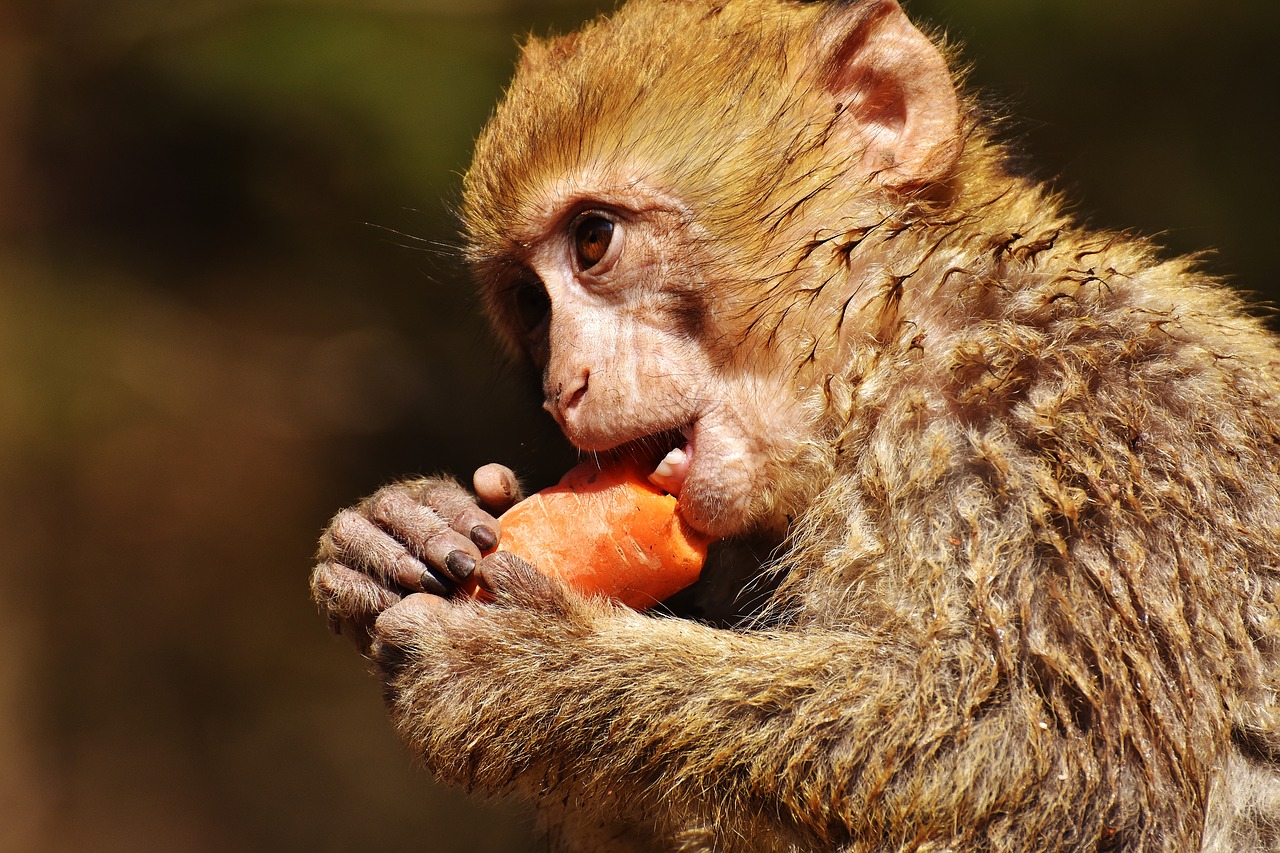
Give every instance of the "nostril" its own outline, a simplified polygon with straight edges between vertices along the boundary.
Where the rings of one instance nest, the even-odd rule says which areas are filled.
[[[564,405],[565,410],[571,409],[578,405],[584,397],[588,391],[590,375],[588,371],[584,371],[580,379],[580,383],[576,389],[572,390],[567,401]]]
[[[549,388],[544,406],[549,411],[563,424],[568,416],[583,400],[589,389],[590,379],[590,371],[584,368],[579,376],[567,383],[563,382],[557,382],[553,389]]]

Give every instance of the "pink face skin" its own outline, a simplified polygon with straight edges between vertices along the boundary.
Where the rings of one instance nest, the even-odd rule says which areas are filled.
[[[774,479],[774,460],[789,458],[786,446],[803,438],[797,427],[811,419],[802,417],[796,389],[772,377],[761,363],[737,372],[716,363],[708,345],[716,336],[714,284],[692,278],[700,264],[688,262],[697,245],[690,217],[672,202],[635,181],[599,183],[590,188],[577,180],[552,186],[511,242],[522,250],[504,262],[521,271],[494,292],[499,315],[511,318],[511,332],[543,372],[544,404],[572,443],[582,451],[609,452],[634,442],[655,460],[654,481],[680,498],[681,515],[695,528],[718,538],[779,522],[768,517],[758,497]]]
[[[783,514],[804,506],[815,481],[793,471],[824,409],[815,386],[847,369],[851,345],[867,337],[858,320],[874,289],[861,286],[882,272],[884,259],[845,256],[806,293],[828,292],[838,303],[787,300],[793,286],[815,271],[803,247],[822,235],[868,226],[900,211],[903,199],[952,175],[965,140],[964,120],[945,59],[892,2],[886,2],[797,5],[775,36],[789,43],[787,58],[763,76],[743,71],[728,38],[673,59],[653,86],[605,73],[563,79],[615,103],[633,102],[643,114],[635,122],[593,112],[543,78],[555,62],[568,69],[613,53],[606,33],[591,50],[571,38],[552,43],[533,42],[504,104],[478,143],[476,163],[468,174],[468,219],[498,325],[543,369],[545,404],[575,447],[596,453],[640,445],[653,455],[657,479],[678,492],[687,522],[715,537],[784,526]],[[703,59],[725,49],[725,84],[707,89]],[[660,123],[692,123],[689,138],[660,142],[651,131]],[[730,33],[757,14],[742,7],[708,31]],[[760,228],[761,203],[790,211]],[[767,304],[773,275],[785,277],[776,304]],[[763,158],[770,166],[763,175],[742,168]],[[777,322],[765,345],[757,325]],[[657,466],[671,448],[684,452]],[[762,118],[742,111],[754,103]]]

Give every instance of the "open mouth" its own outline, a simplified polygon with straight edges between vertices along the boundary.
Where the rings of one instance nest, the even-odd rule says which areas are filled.
[[[656,486],[677,497],[688,475],[693,455],[693,423],[679,429],[669,430],[631,441],[614,449],[613,454],[622,459],[633,459],[644,469],[651,471],[648,478]]]
[[[649,476],[650,481],[667,492],[678,497],[685,480],[688,475],[691,463],[691,454],[688,443],[681,447],[674,448],[667,453]]]

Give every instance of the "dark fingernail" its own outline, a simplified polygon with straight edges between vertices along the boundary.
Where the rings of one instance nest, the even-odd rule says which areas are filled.
[[[451,586],[446,584],[443,580],[428,571],[421,573],[420,584],[424,592],[443,597],[449,596],[452,592]]]
[[[459,550],[455,550],[446,557],[445,566],[451,577],[457,581],[464,581],[472,574],[476,565],[476,560],[468,554]]]
[[[489,551],[495,548],[498,543],[498,539],[493,530],[483,525],[476,525],[470,532],[470,537],[474,544],[483,551]]]

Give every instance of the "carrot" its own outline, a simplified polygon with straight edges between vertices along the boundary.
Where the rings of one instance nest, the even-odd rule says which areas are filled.
[[[641,611],[656,604],[694,582],[699,575],[711,540],[690,528],[676,512],[677,499],[649,482],[645,472],[634,463],[622,462],[603,469],[589,461],[570,470],[558,484],[521,501],[500,517],[501,541],[498,547],[523,558],[540,570],[584,592],[602,594]],[[463,592],[478,598],[488,596],[473,581],[463,586]]]

